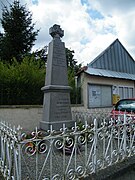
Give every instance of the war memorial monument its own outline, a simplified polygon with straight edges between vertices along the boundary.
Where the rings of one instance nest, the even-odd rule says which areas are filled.
[[[65,50],[65,46],[64,42],[61,41],[61,39],[64,35],[64,31],[60,28],[60,26],[55,24],[54,26],[49,29],[49,33],[52,37],[53,38],[51,42],[49,44],[46,73],[45,86],[41,89],[44,93],[43,112],[43,116],[41,121],[40,122],[40,128],[44,130],[46,130],[50,129],[51,124],[53,129],[58,130],[63,127],[63,123],[64,124],[68,127],[72,127],[74,124],[74,120],[73,122],[71,112],[70,97],[70,93],[71,87],[69,86],[68,85],[67,66]]]

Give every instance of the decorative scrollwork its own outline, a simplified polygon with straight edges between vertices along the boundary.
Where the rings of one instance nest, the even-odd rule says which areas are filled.
[[[103,164],[104,163],[100,160],[97,160],[97,167],[98,169],[102,168]]]
[[[98,136],[102,141],[105,137],[104,131],[103,133],[102,131],[98,133]]]
[[[27,134],[26,133],[22,133],[21,135],[21,139],[22,141],[26,139],[27,138]]]
[[[36,148],[35,143],[31,142],[29,142],[25,144],[26,148],[25,146],[25,153],[30,156],[34,155],[36,152]]]
[[[35,153],[42,153],[42,154],[46,152],[48,148],[48,146],[44,140],[42,141],[38,141],[34,140],[36,141],[30,141],[28,142],[24,145],[25,153],[26,154],[29,156],[33,156]]]
[[[94,133],[92,132],[88,134],[87,137],[87,141],[89,142],[93,142],[94,140]]]
[[[118,155],[118,151],[117,150],[113,150],[112,155],[113,157],[117,157]]]
[[[64,144],[63,140],[61,139],[57,139],[54,144],[55,147],[57,147],[55,148],[59,150],[63,148]]]
[[[42,154],[46,152],[48,148],[48,146],[46,142],[47,141],[42,140],[44,141],[39,141],[38,145],[37,143],[38,151],[38,152]]]
[[[106,156],[105,160],[107,165],[110,165],[111,161],[111,158],[109,154],[108,156]]]
[[[130,153],[132,153],[132,148],[127,147],[126,150],[129,157]]]
[[[135,146],[132,146],[132,151],[134,155],[135,153]]]
[[[115,127],[112,128],[112,132],[114,136],[114,137],[118,137],[118,129]]]
[[[85,134],[82,134],[78,136],[78,142],[81,146],[82,145],[86,143],[86,139]]]
[[[76,170],[77,176],[80,177],[84,175],[85,171],[84,167],[80,166],[78,166]]]
[[[119,152],[119,154],[122,158],[124,154],[124,149],[120,149]]]
[[[92,173],[94,169],[93,168],[93,162],[90,162],[87,167],[89,168],[87,168],[89,173]]]
[[[72,169],[70,169],[67,173],[67,179],[71,180],[75,179],[75,171]]]
[[[73,147],[74,143],[74,138],[72,137],[66,137],[65,141],[65,145],[68,149],[69,148]]]
[[[53,180],[60,180],[61,178],[59,174],[57,174],[53,176],[52,179]]]

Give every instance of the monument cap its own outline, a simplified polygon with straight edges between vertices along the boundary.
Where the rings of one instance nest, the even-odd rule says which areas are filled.
[[[49,34],[54,38],[55,37],[61,37],[61,39],[64,35],[64,29],[63,31],[60,27],[60,25],[54,24],[53,27],[52,26],[49,30]]]

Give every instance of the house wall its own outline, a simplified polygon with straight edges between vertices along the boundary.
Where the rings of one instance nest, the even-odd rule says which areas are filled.
[[[87,108],[88,108],[88,85],[89,83],[92,84],[109,85],[111,85],[112,86],[112,90],[114,94],[117,94],[118,92],[118,87],[122,86],[123,87],[129,87],[134,88],[134,94],[133,94],[135,97],[135,82],[131,80],[118,79],[114,78],[107,78],[99,76],[92,76],[85,73],[82,73],[81,76],[81,81],[82,97],[82,104],[84,104],[84,107]],[[114,90],[113,88],[114,86],[115,88]]]

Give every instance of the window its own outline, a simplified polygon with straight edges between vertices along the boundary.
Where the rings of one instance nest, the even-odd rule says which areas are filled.
[[[133,90],[135,90],[131,87],[119,87],[119,94],[121,99],[128,98],[133,98]]]

